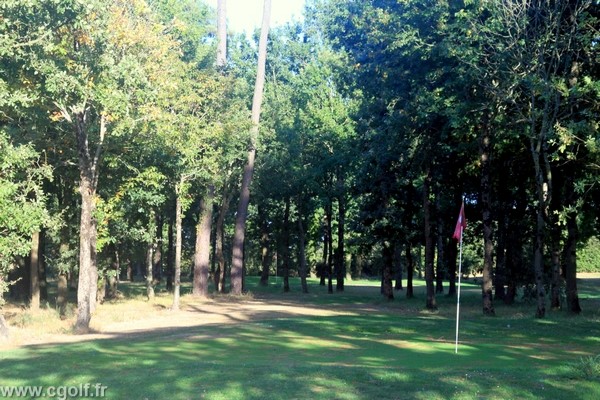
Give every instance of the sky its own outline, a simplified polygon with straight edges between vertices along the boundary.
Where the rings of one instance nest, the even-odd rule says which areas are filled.
[[[252,33],[256,27],[261,26],[263,6],[263,0],[226,0],[227,15],[228,23],[228,30],[240,32]],[[301,17],[305,0],[272,0],[271,21],[271,27],[279,25],[282,25],[293,18],[298,21]],[[217,0],[206,0],[208,4],[216,8]]]

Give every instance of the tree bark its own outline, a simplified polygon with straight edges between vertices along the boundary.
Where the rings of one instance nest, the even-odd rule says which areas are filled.
[[[302,218],[301,206],[299,205],[298,229],[299,251],[299,274],[301,279],[301,283],[302,293],[308,293],[307,274],[307,267],[305,249],[305,236],[304,227],[303,223]]]
[[[445,250],[446,263],[448,270],[449,289],[447,296],[455,296],[457,293],[456,283],[457,275],[457,268],[458,244],[456,240],[449,240],[447,243],[446,252]]]
[[[155,295],[153,277],[153,259],[154,243],[148,243],[146,250],[146,288],[148,301],[154,299]]]
[[[326,237],[328,241],[327,247],[328,251],[326,265],[328,285],[328,293],[331,294],[333,293],[333,286],[332,281],[333,273],[332,269],[333,259],[333,241],[332,222],[333,214],[332,207],[332,203],[329,199],[326,207],[326,226],[327,232]]]
[[[80,238],[79,273],[77,296],[78,300],[78,313],[76,325],[76,331],[85,332],[89,329],[89,324],[91,317],[92,304],[96,301],[91,289],[94,264],[92,262],[92,249],[91,243],[93,235],[92,230],[94,229],[93,212],[94,208],[93,201],[93,190],[89,181],[86,177],[81,174],[80,188],[81,198]]]
[[[94,215],[95,208],[94,199],[96,192],[99,174],[99,163],[103,142],[106,132],[106,120],[104,115],[100,115],[100,135],[94,156],[90,154],[88,133],[86,123],[87,112],[85,104],[81,109],[74,112],[75,120],[73,121],[70,114],[65,110],[61,110],[66,119],[74,123],[77,143],[79,174],[80,175],[79,188],[81,199],[80,228],[79,236],[80,240],[79,263],[79,276],[77,296],[78,310],[75,330],[79,332],[87,332],[89,328],[89,323],[96,304],[97,286],[96,244],[97,234],[97,227]]]
[[[252,123],[251,134],[247,163],[244,169],[238,207],[235,224],[232,254],[231,281],[231,292],[235,295],[241,295],[243,288],[243,250],[244,246],[246,222],[250,197],[250,186],[254,169],[256,153],[256,142],[258,134],[263,93],[265,78],[265,72],[267,49],[267,45],[271,7],[271,0],[264,0],[263,15],[259,45],[257,73],[254,93],[252,105],[252,114],[251,119]]]
[[[403,277],[402,254],[402,250],[401,246],[397,243],[394,244],[393,260],[394,268],[396,271],[396,280],[394,288],[396,291],[403,290],[403,285],[402,281]]]
[[[40,236],[40,232],[38,231],[32,234],[31,244],[30,259],[30,286],[31,290],[30,305],[30,309],[35,310],[39,310],[40,306],[40,291],[39,268],[39,254]]]
[[[406,296],[408,298],[413,298],[414,296],[413,280],[414,272],[414,261],[412,255],[412,244],[407,240],[405,252],[406,253],[407,269],[407,280],[406,289],[407,287]]]
[[[218,68],[222,68],[226,66],[227,60],[227,29],[226,18],[227,14],[226,9],[226,0],[217,0],[217,48],[216,65]]]
[[[47,265],[45,256],[46,238],[46,230],[41,228],[38,250],[39,248],[38,255],[39,276],[40,294],[40,302],[48,302],[49,299],[48,294],[47,269]]]
[[[546,220],[546,205],[548,194],[548,187],[544,180],[544,176],[540,162],[541,141],[536,145],[532,142],[531,149],[535,170],[537,198],[538,202],[536,213],[536,223],[534,249],[534,270],[536,287],[537,307],[535,317],[544,319],[546,310],[545,300],[546,294],[544,284],[545,284],[544,273],[544,253]]]
[[[157,213],[155,217],[156,229],[156,247],[153,256],[153,276],[156,281],[162,280],[163,254],[162,248],[163,246],[163,230],[164,220],[162,216]]]
[[[222,293],[225,291],[226,265],[223,248],[224,242],[224,222],[229,209],[233,194],[234,193],[229,190],[227,185],[225,185],[223,191],[223,196],[216,224],[216,243],[215,256],[217,260],[217,273],[215,279],[215,283],[216,291]]]
[[[579,232],[577,222],[577,216],[576,212],[570,212],[567,217],[567,237],[564,250],[565,268],[566,294],[567,312],[573,314],[580,314],[582,310],[579,301],[577,283],[577,243],[579,239]],[[575,194],[573,176],[567,176],[566,189],[566,196],[567,204],[575,204]]]
[[[167,253],[167,264],[166,271],[167,275],[166,280],[166,289],[169,293],[173,291],[174,267],[174,222],[172,217],[169,218],[168,230]]]
[[[289,219],[290,213],[290,200],[288,196],[285,201],[284,217],[283,221],[282,238],[283,248],[282,246],[283,270],[283,292],[290,292],[289,281],[289,272],[290,256],[289,252],[290,244],[290,223]]]
[[[489,122],[482,127],[482,134],[479,145],[480,149],[481,175],[481,199],[483,230],[484,251],[483,270],[482,288],[483,310],[483,315],[495,315],[492,290],[493,286],[493,229],[491,191],[491,162],[492,140]]]
[[[262,268],[260,282],[260,286],[268,286],[271,256],[269,253],[269,231],[267,217],[264,212],[264,207],[258,206],[258,211],[261,227],[261,238],[260,242],[261,250],[261,264]]]
[[[193,289],[192,293],[194,297],[208,297],[208,279],[210,264],[210,243],[212,227],[213,202],[214,196],[214,186],[210,186],[206,195],[202,200],[200,206],[200,215],[199,222],[197,226],[197,231],[195,252],[194,261],[194,268]]]
[[[392,275],[393,253],[393,248],[384,242],[382,249],[383,270],[382,271],[382,295],[388,300],[393,300],[394,298],[392,282]]]
[[[426,300],[426,308],[433,310],[437,309],[434,284],[434,253],[435,249],[431,229],[431,202],[430,198],[431,192],[431,183],[432,177],[430,166],[427,171],[427,175],[424,181],[423,188],[423,199],[424,221],[425,251],[425,275],[427,299]]]
[[[0,313],[0,341],[3,341],[8,340],[9,336],[9,329],[3,314]]]
[[[343,178],[340,173],[338,180],[338,239],[335,264],[336,262],[336,292],[344,292],[344,279],[346,274],[344,241],[345,229],[346,206],[344,197],[345,187]]]
[[[180,306],[181,269],[182,241],[182,215],[181,188],[184,182],[182,180],[176,190],[175,220],[175,233],[176,237],[175,242],[174,276],[173,278],[174,282],[173,293],[173,302],[171,308],[173,310],[179,310]]]

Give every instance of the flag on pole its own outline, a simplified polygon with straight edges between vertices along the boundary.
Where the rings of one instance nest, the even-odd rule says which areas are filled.
[[[456,317],[456,325],[455,348],[455,354],[459,353],[458,352],[459,330],[460,308],[461,282],[462,268],[462,240],[463,232],[467,225],[464,210],[464,197],[463,200],[453,236],[452,237],[458,241],[460,245],[459,258],[458,283]]]
[[[458,241],[461,241],[461,234],[467,226],[464,210],[464,200],[461,206],[460,212],[452,238]]]

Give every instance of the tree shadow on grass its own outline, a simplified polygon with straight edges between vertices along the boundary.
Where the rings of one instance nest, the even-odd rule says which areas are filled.
[[[537,345],[541,330],[532,332],[531,328],[538,329],[534,321],[523,321],[515,337],[505,332],[483,334],[491,327],[478,321],[465,321],[464,333],[467,344],[460,344],[458,355],[454,354],[453,331],[454,321],[449,319],[434,320],[417,316],[403,318],[382,313],[316,317],[299,317],[293,314],[272,319],[272,314],[257,313],[252,322],[163,329],[125,334],[114,333],[113,338],[62,345],[31,346],[0,354],[0,385],[38,385],[53,386],[101,383],[107,387],[106,399],[354,399],[544,399],[590,399],[600,397],[600,386],[595,382],[570,381],[557,375],[565,362],[591,343],[581,339],[570,351],[561,347],[562,337],[552,330],[546,333],[544,346]]]

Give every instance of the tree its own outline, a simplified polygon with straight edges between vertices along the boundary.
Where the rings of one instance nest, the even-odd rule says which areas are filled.
[[[0,128],[0,258],[0,311],[4,304],[3,296],[12,282],[7,280],[8,273],[17,266],[14,259],[18,256],[24,256],[32,251],[31,240],[43,226],[47,226],[51,221],[45,204],[46,195],[43,191],[43,180],[51,178],[52,171],[49,166],[42,164],[38,153],[29,145],[20,145],[16,146],[11,143],[4,129]],[[7,336],[7,327],[1,312],[0,313],[0,336]]]
[[[245,235],[245,229],[250,197],[250,185],[253,173],[256,154],[256,142],[259,130],[259,126],[264,84],[265,80],[265,69],[269,24],[271,8],[271,0],[265,0],[259,45],[257,74],[252,105],[252,115],[251,119],[252,123],[247,163],[244,169],[241,187],[240,196],[236,218],[232,254],[231,279],[232,294],[238,295],[242,294],[243,276],[243,251]]]

